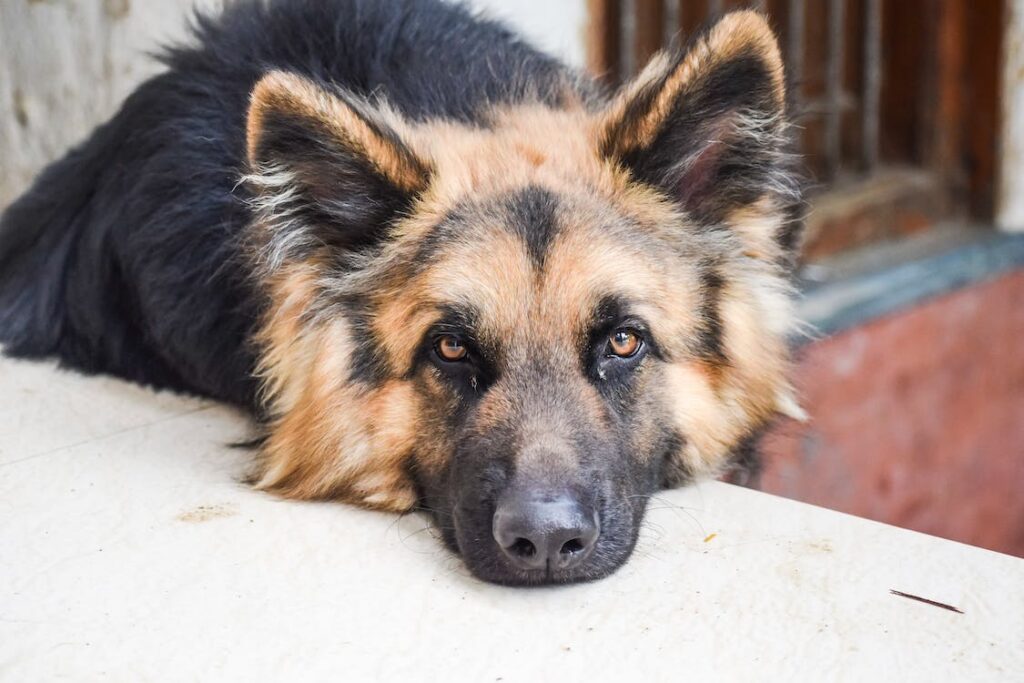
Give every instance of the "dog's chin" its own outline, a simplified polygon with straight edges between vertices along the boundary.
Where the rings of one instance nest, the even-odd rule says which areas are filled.
[[[522,570],[505,561],[496,545],[493,552],[486,553],[474,552],[470,554],[462,553],[465,563],[474,576],[483,581],[504,586],[523,587],[535,587],[561,585],[590,582],[605,578],[624,565],[632,552],[632,548],[604,551],[599,547],[594,550],[603,554],[601,560],[569,571],[533,570]]]

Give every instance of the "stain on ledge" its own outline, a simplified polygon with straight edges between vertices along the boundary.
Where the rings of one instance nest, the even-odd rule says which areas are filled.
[[[183,522],[198,523],[209,521],[214,519],[230,517],[236,515],[238,511],[237,505],[233,503],[227,503],[223,504],[218,504],[200,505],[192,509],[183,512],[178,515],[176,519]]]

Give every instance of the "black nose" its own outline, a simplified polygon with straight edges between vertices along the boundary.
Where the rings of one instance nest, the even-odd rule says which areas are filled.
[[[508,492],[500,500],[493,518],[493,535],[505,554],[516,567],[528,570],[565,570],[580,564],[591,552],[599,535],[599,524],[597,514],[593,507],[582,503],[578,496],[565,492],[552,495],[539,495],[534,492]]]

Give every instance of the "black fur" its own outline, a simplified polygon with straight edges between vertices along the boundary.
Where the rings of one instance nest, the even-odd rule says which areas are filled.
[[[240,263],[239,233],[252,217],[238,182],[245,163],[245,120],[250,90],[261,76],[274,68],[297,73],[325,85],[337,85],[361,97],[381,95],[409,119],[439,116],[476,123],[482,104],[536,98],[555,104],[568,72],[554,60],[534,50],[501,25],[473,18],[464,8],[435,0],[242,0],[217,17],[196,16],[193,46],[169,49],[161,58],[168,70],[137,88],[114,118],[41,174],[30,190],[7,209],[0,220],[0,339],[9,355],[28,357],[57,356],[63,364],[88,372],[106,372],[151,385],[196,392],[247,406],[255,404],[254,351],[248,343],[263,303]],[[369,375],[377,371],[369,360],[361,365]]]
[[[558,226],[556,219],[557,200],[551,192],[540,187],[530,186],[516,193],[507,200],[506,206],[510,214],[508,225],[513,228],[526,245],[532,261],[542,268],[550,244],[557,234]]]
[[[700,317],[702,324],[697,340],[699,345],[698,353],[706,360],[717,365],[723,365],[728,363],[723,341],[723,328],[720,310],[722,291],[725,285],[725,279],[720,269],[711,263],[703,264],[701,279],[703,293],[701,304]]]
[[[377,385],[388,377],[389,371],[386,360],[382,357],[377,344],[373,343],[374,333],[372,328],[370,306],[362,297],[351,297],[341,303],[354,338],[366,342],[355,346],[350,361],[349,379],[355,382],[361,382],[371,386]]]

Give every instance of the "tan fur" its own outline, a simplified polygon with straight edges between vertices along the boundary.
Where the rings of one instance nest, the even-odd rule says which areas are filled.
[[[694,361],[674,364],[668,369],[669,393],[673,397],[677,423],[681,432],[688,435],[688,441],[679,457],[691,473],[707,475],[715,474],[723,467],[731,449],[750,427],[766,424],[778,412],[791,411],[792,393],[787,377],[788,366],[785,334],[773,327],[792,320],[787,295],[783,290],[771,291],[771,281],[756,277],[748,279],[734,279],[723,296],[721,312],[725,334],[724,344],[730,365],[714,368]]]
[[[497,231],[484,242],[461,245],[447,252],[439,262],[406,285],[401,292],[381,293],[377,301],[381,311],[374,325],[397,373],[406,371],[414,350],[427,328],[437,320],[435,305],[445,302],[460,302],[473,305],[492,314],[484,322],[486,331],[496,340],[510,334],[529,316],[529,303],[533,297],[532,269],[527,254],[518,240],[504,231]]]
[[[304,263],[289,265],[268,283],[272,305],[255,340],[263,351],[257,371],[262,380],[263,399],[274,404],[277,411],[283,413],[290,411],[296,404],[311,370],[314,359],[315,342],[307,332],[303,319],[315,302],[317,270],[314,264]]]
[[[615,182],[614,173],[599,157],[593,143],[593,116],[581,107],[567,110],[553,109],[540,105],[527,105],[494,110],[491,114],[492,129],[471,128],[447,121],[433,121],[409,128],[407,132],[409,145],[416,153],[430,159],[435,169],[435,175],[423,199],[423,204],[449,207],[467,197],[495,194],[534,184],[559,189],[587,187],[599,191],[611,191]]]
[[[783,221],[778,208],[765,197],[748,206],[733,211],[724,221],[743,241],[745,248],[744,255],[754,259],[766,261],[779,261],[783,256],[781,246],[775,237],[779,232]]]
[[[291,497],[304,499],[337,498],[372,507],[403,511],[415,503],[415,494],[402,468],[417,440],[418,396],[407,381],[392,380],[373,390],[347,382],[347,351],[351,342],[343,321],[336,321],[315,332],[313,365],[298,399],[275,423],[263,451],[263,473],[256,486]]]

